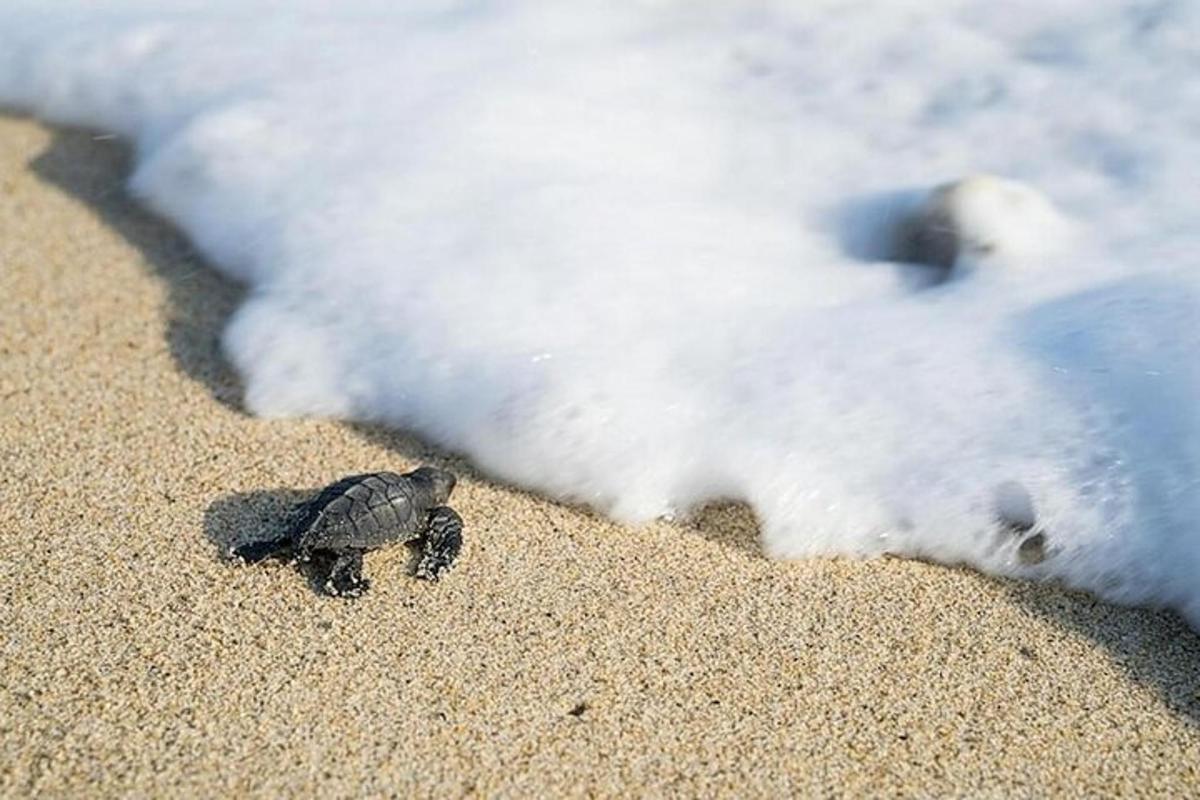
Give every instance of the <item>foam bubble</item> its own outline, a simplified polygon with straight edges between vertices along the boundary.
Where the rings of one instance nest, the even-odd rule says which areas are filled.
[[[1019,182],[988,175],[977,175],[939,187],[933,191],[900,224],[897,258],[950,269],[960,274],[982,267],[1035,267],[1045,264],[1055,253],[1067,250],[1072,236],[1069,224],[1045,197],[1032,188]]]

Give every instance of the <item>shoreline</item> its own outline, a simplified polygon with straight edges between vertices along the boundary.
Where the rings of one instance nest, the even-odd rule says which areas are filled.
[[[769,562],[757,550],[751,517],[739,507],[711,507],[689,523],[632,529],[483,480],[462,462],[399,433],[327,420],[257,420],[240,411],[237,379],[219,356],[218,336],[241,291],[204,266],[177,232],[137,208],[123,190],[128,155],[119,142],[0,116],[0,249],[4,359],[0,382],[5,468],[0,534],[9,611],[4,626],[0,794],[494,793],[869,794],[1189,794],[1200,784],[1200,640],[1176,614],[1110,606],[1087,595],[910,560]],[[218,559],[220,545],[272,525],[289,498],[351,472],[410,468],[426,461],[460,473],[454,503],[469,525],[462,563],[438,585],[415,582],[400,548],[368,556],[371,595],[351,604],[321,598],[286,567],[237,568]]]

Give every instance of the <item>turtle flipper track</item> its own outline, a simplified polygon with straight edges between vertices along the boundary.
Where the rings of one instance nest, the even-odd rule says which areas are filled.
[[[284,536],[275,539],[250,542],[234,548],[230,552],[230,556],[241,560],[247,563],[256,563],[272,557],[290,557],[292,553],[292,541],[290,537]]]
[[[415,570],[415,576],[425,580],[436,581],[451,568],[462,547],[463,541],[463,520],[454,510],[447,506],[438,506],[430,512],[423,548],[423,555]]]

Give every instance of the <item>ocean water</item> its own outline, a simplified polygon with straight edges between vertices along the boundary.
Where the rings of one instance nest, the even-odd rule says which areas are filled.
[[[970,564],[989,573],[1062,581],[1118,602],[1174,607],[1200,629],[1200,148],[1200,4],[1143,0],[703,3],[339,2],[73,3],[11,0],[0,5],[0,102],[56,122],[90,126],[126,136],[137,149],[131,191],[182,228],[217,268],[252,287],[224,334],[225,351],[244,379],[246,409],[262,416],[315,415],[393,423],[463,453],[491,475],[637,523],[728,497],[752,504],[771,556],[903,554]],[[911,264],[897,237],[912,214],[948,195],[936,187],[984,173],[956,195],[967,246],[949,270]]]

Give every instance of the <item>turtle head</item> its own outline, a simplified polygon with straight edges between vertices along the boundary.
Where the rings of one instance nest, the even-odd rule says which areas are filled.
[[[414,481],[428,485],[435,505],[442,505],[447,502],[456,484],[456,477],[448,471],[426,466],[413,471],[409,475]]]

